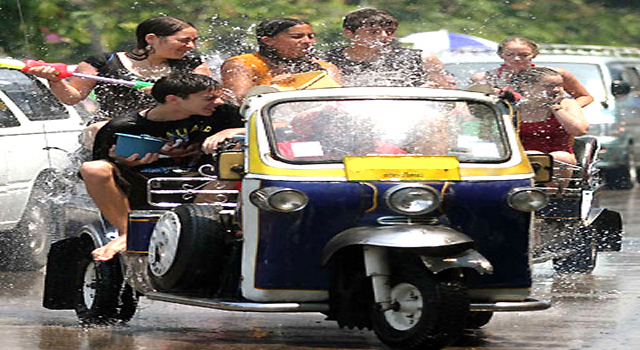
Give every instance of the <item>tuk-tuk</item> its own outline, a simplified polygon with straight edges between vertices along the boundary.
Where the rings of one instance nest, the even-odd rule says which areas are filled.
[[[547,309],[550,302],[531,299],[532,273],[531,227],[534,214],[548,204],[549,194],[535,186],[535,172],[516,136],[511,106],[494,96],[464,91],[385,87],[381,88],[333,88],[258,94],[248,97],[243,108],[247,130],[245,139],[218,152],[215,163],[202,166],[194,177],[159,176],[148,181],[148,200],[153,210],[133,210],[130,214],[127,251],[107,262],[93,262],[90,252],[116,234],[85,197],[79,195],[66,213],[68,239],[53,244],[46,275],[44,305],[51,309],[75,309],[80,320],[86,323],[110,323],[129,320],[136,310],[137,297],[232,311],[269,312],[321,312],[342,327],[371,328],[383,343],[399,349],[443,348],[456,340],[466,328],[476,328],[488,323],[494,311],[530,311]],[[538,159],[535,163],[543,183],[550,180],[550,162]]]

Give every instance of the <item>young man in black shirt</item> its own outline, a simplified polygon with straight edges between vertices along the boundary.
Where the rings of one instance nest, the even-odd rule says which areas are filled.
[[[224,104],[221,90],[217,82],[208,76],[183,73],[162,78],[153,86],[152,95],[159,104],[153,108],[113,118],[96,135],[93,153],[93,161],[83,163],[79,170],[89,194],[106,219],[118,230],[120,236],[107,244],[93,251],[94,259],[102,261],[109,260],[117,253],[125,249],[129,210],[132,206],[138,208],[146,206],[146,181],[151,177],[152,169],[160,167],[192,167],[204,161],[207,153],[212,153],[220,142],[237,134],[244,133],[243,123],[236,107]],[[158,153],[134,154],[127,158],[115,156],[116,133],[121,133],[137,135],[144,134],[166,139],[167,143]]]
[[[386,10],[368,8],[357,10],[346,15],[343,22],[343,33],[351,42],[350,46],[337,48],[327,52],[321,57],[340,68],[344,86],[410,86],[445,87],[447,83],[443,64],[435,55],[417,50],[400,47],[395,40],[395,35],[398,24],[397,19]]]

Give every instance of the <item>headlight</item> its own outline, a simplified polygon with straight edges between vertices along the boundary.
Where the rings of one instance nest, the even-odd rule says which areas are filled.
[[[385,199],[389,208],[401,214],[408,215],[419,215],[431,212],[439,206],[440,202],[439,192],[431,187],[423,185],[400,185],[390,188],[385,194]]]
[[[544,207],[549,203],[549,196],[541,190],[533,188],[516,188],[511,191],[508,196],[508,205],[515,209],[526,212],[532,212],[540,209]]]
[[[303,209],[308,204],[308,197],[303,192],[293,189],[278,187],[267,187],[253,191],[250,195],[250,201],[259,208],[267,211],[292,212]]]

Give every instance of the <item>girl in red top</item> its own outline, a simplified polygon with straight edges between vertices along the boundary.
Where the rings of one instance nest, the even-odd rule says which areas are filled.
[[[517,104],[519,119],[519,132],[521,141],[526,151],[549,153],[556,160],[573,164],[577,164],[572,146],[574,137],[586,134],[589,126],[580,106],[576,100],[568,98],[563,88],[563,80],[562,75],[553,69],[542,67],[532,67],[521,71],[514,77],[512,82],[522,95]],[[560,174],[562,178],[567,176],[571,174]]]

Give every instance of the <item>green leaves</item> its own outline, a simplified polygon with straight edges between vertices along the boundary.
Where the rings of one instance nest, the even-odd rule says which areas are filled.
[[[556,0],[291,0],[155,0],[148,1],[130,0],[109,1],[98,0],[11,0],[0,4],[0,53],[18,58],[34,58],[71,63],[76,63],[89,55],[103,51],[128,50],[135,42],[135,26],[144,19],[165,14],[174,16],[194,23],[202,38],[199,49],[204,52],[217,51],[230,55],[250,51],[255,48],[254,26],[262,20],[271,17],[294,17],[310,21],[316,31],[320,48],[345,41],[340,31],[344,14],[361,7],[377,7],[389,10],[400,19],[399,37],[415,32],[444,29],[478,36],[497,41],[509,36],[525,36],[542,43],[566,43],[599,45],[640,46],[640,10],[634,5],[626,5],[624,0],[569,0],[560,2]],[[57,41],[47,37],[51,32],[63,39]]]

